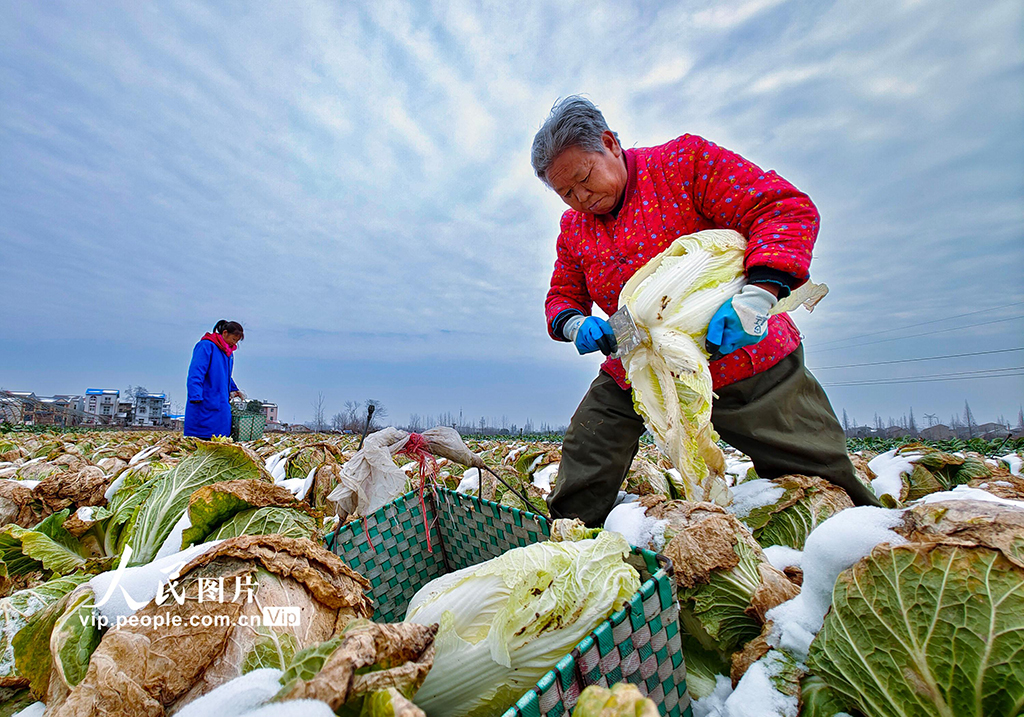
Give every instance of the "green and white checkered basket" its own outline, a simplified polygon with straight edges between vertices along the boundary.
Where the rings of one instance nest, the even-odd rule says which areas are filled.
[[[371,582],[370,595],[376,607],[374,619],[386,622],[401,621],[414,594],[431,579],[497,556],[509,550],[549,538],[549,521],[542,516],[441,489],[424,493],[423,501],[416,491],[407,494],[362,520],[345,525],[330,542],[335,553]],[[636,547],[629,559],[645,581],[625,606],[605,620],[504,713],[503,717],[560,717],[570,714],[582,689],[593,684],[607,686],[622,681],[634,683],[657,704],[662,715],[669,717],[692,717],[678,622],[678,606],[671,562],[665,557]],[[428,547],[424,510],[430,527]]]

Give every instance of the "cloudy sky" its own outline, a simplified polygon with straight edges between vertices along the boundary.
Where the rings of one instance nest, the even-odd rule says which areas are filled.
[[[529,142],[555,98],[584,92],[597,103],[626,146],[652,146],[687,132],[700,134],[793,181],[815,200],[823,219],[811,274],[833,288],[814,314],[795,317],[806,338],[807,358],[836,405],[864,424],[874,415],[933,414],[945,422],[969,400],[978,420],[1015,419],[1024,393],[1024,352],[1024,323],[1024,6],[1018,1],[820,0],[540,3],[386,2],[44,3],[0,1],[0,386],[45,394],[141,384],[181,400],[192,344],[221,317],[243,322],[248,336],[236,358],[235,379],[248,394],[280,403],[282,420],[309,420],[315,394],[324,393],[329,414],[348,400],[380,399],[396,419],[445,411],[565,424],[600,363],[546,337],[542,312],[562,204],[530,173]],[[999,352],[907,363],[913,358]]]

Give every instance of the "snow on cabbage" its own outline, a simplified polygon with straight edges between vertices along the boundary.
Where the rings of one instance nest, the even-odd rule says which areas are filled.
[[[304,714],[418,715],[502,711],[535,682],[536,677],[507,678],[509,668],[547,669],[637,586],[621,557],[629,543],[661,552],[674,562],[687,676],[696,717],[758,715],[1010,715],[1021,711],[1020,661],[1024,614],[1021,600],[1024,490],[1018,444],[863,442],[852,458],[860,478],[881,496],[888,509],[852,508],[842,491],[812,475],[759,479],[748,458],[728,448],[717,504],[684,500],[688,478],[656,444],[643,440],[604,531],[557,520],[543,559],[500,558],[505,568],[479,568],[447,609],[424,602],[418,623],[371,624],[363,578],[321,547],[337,525],[390,496],[431,483],[546,515],[546,497],[557,485],[562,445],[555,439],[438,437],[425,453],[403,452],[404,431],[380,436],[389,483],[380,495],[366,491],[357,435],[273,434],[246,444],[203,442],[164,432],[0,433],[0,715],[42,700],[47,714],[243,715],[293,706]],[[174,632],[167,641],[142,624],[115,629],[95,619],[253,613],[243,600],[199,604],[200,578],[250,581],[260,601],[285,601],[314,617],[307,629],[215,627]],[[592,690],[576,712],[644,714],[645,702],[629,689]],[[549,586],[534,596],[529,590],[552,565],[590,577],[567,594]],[[526,618],[537,613],[565,623],[557,638]],[[523,627],[520,638],[498,639]]]

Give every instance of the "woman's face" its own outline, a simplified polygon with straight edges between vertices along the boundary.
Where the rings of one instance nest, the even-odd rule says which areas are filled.
[[[231,347],[236,347],[241,340],[244,335],[238,334],[234,334],[226,332],[222,332],[222,336],[227,344]]]
[[[611,132],[607,130],[602,136],[603,150],[599,152],[588,151],[576,146],[564,150],[552,163],[546,175],[549,184],[569,207],[577,211],[595,214],[607,214],[617,207],[624,193],[627,180],[627,172],[620,145]]]

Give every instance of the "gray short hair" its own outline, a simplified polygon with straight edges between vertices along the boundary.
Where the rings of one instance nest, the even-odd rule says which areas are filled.
[[[610,130],[600,110],[589,100],[579,95],[572,95],[559,100],[553,106],[547,118],[534,137],[532,148],[531,162],[537,176],[547,184],[547,172],[556,158],[564,151],[576,145],[586,151],[601,152],[605,149],[602,140],[603,133]]]

